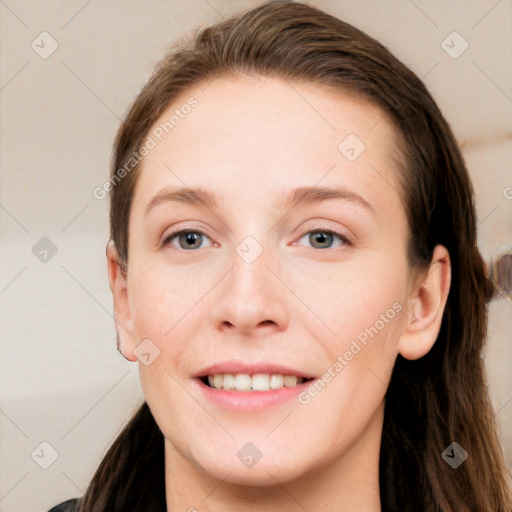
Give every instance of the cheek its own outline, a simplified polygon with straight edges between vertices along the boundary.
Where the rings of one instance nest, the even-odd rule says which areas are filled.
[[[176,333],[186,325],[188,319],[193,317],[195,307],[201,297],[205,295],[208,289],[207,283],[191,270],[184,271],[179,267],[152,260],[151,263],[134,267],[133,274],[136,278],[130,283],[131,305],[131,311],[134,324],[134,333],[138,339],[150,338],[166,344],[168,340],[176,337]]]
[[[183,358],[186,345],[181,341],[187,338],[187,333],[183,330],[187,325],[188,318],[186,314],[188,293],[184,293],[183,283],[175,276],[175,272],[164,271],[158,263],[153,263],[134,268],[133,275],[137,277],[131,283],[131,311],[133,322],[133,335],[137,343],[145,342],[150,349],[151,357],[151,363],[145,366],[143,356],[138,363],[141,385],[148,404],[163,402],[164,411],[175,402],[175,397],[180,395],[174,380],[175,369]]]
[[[193,343],[186,340],[194,341],[201,336],[199,331],[205,324],[197,318],[204,313],[204,304],[201,300],[212,286],[206,276],[190,270],[185,271],[181,268],[154,260],[150,262],[135,266],[132,275],[136,276],[130,284],[131,296],[131,311],[133,322],[133,334],[138,343],[144,340],[151,340],[157,356],[149,366],[139,363],[139,371],[142,386],[149,404],[154,393],[156,399],[161,400],[162,389],[168,394],[168,401],[174,403],[182,393],[179,386],[173,377],[181,381],[188,376],[191,362],[196,359],[190,353]]]
[[[349,261],[325,265],[325,272],[317,265],[311,265],[294,268],[286,277],[287,282],[301,300],[294,308],[295,320],[305,326],[308,330],[312,339],[317,338],[332,357],[344,350],[346,345],[359,336],[363,342],[367,339],[390,340],[397,338],[400,333],[400,312],[405,309],[405,303],[407,295],[407,267],[404,259],[390,255],[370,253],[361,257],[355,257]]]
[[[318,388],[303,396],[303,402],[311,403],[315,410],[311,417],[320,417],[335,404],[339,413],[331,418],[341,430],[346,428],[347,418],[366,420],[382,402],[398,352],[397,347],[402,332],[406,297],[406,264],[392,257],[386,259],[370,258],[357,264],[342,266],[326,280],[321,293],[306,293],[313,281],[306,276],[301,279],[302,297],[308,297],[310,308],[319,312],[322,322],[310,315],[303,325],[313,340],[323,348],[326,357]]]
[[[303,407],[303,421],[313,422],[315,431],[323,433],[319,442],[325,445],[320,452],[327,454],[340,453],[345,450],[361,435],[376,416],[383,412],[383,403],[396,357],[396,340],[400,337],[401,307],[396,301],[384,310],[384,320],[375,315],[378,308],[362,315],[360,311],[354,312],[360,315],[358,319],[346,322],[347,326],[346,330],[341,326],[337,336],[328,347],[329,361],[315,384],[302,393],[299,399]],[[357,321],[359,325],[355,330],[352,324]],[[348,334],[351,328],[353,335]]]

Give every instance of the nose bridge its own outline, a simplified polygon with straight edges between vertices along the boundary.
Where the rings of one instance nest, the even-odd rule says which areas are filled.
[[[268,276],[265,274],[269,273],[267,266],[271,258],[270,251],[267,246],[265,247],[253,236],[249,235],[242,240],[235,249],[235,253],[232,258],[233,272],[232,278],[234,286],[243,294],[250,293],[261,295],[268,283]]]
[[[273,256],[268,248],[263,246],[254,236],[248,235],[236,247],[230,260],[231,270],[226,277],[212,311],[213,319],[219,325],[226,322],[239,329],[246,331],[256,328],[260,323],[274,322],[282,327],[287,320],[286,307],[286,302],[282,296],[283,290],[279,289],[279,283],[268,267],[272,267]]]

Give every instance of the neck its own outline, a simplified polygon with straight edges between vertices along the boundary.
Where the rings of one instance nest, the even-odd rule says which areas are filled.
[[[165,438],[165,469],[167,510],[171,512],[176,511],[199,512],[261,512],[271,510],[288,512],[300,510],[330,512],[381,512],[379,485],[379,456],[383,416],[383,405],[377,412],[359,438],[337,459],[331,463],[315,468],[293,480],[283,482],[273,478],[272,485],[246,486],[231,483],[208,474],[195,460],[191,460],[177,451],[169,440]]]

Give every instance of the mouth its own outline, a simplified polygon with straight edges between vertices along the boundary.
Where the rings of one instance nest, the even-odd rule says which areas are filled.
[[[214,405],[228,411],[245,412],[254,412],[261,411],[284,404],[296,399],[298,395],[308,387],[315,378],[299,369],[272,362],[233,359],[222,361],[204,368],[191,377],[198,394]]]
[[[268,373],[257,373],[253,374],[245,373],[216,373],[199,377],[202,383],[211,388],[219,390],[223,390],[235,392],[252,392],[257,391],[262,392],[266,392],[283,388],[294,388],[314,379],[295,375]]]

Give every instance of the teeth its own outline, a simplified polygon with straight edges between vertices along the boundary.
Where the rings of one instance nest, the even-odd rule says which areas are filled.
[[[280,388],[284,386],[284,379],[283,375],[280,375],[274,374],[270,376],[270,388],[272,389],[276,389]]]
[[[270,375],[266,374],[256,374],[252,376],[252,389],[262,391],[266,391],[270,389]]]
[[[232,374],[224,374],[223,379],[223,385],[224,389],[235,389],[236,385],[236,380],[234,375]]]
[[[285,376],[284,379],[284,385],[287,387],[292,387],[297,385],[297,377],[295,376]]]
[[[215,388],[219,389],[223,387],[223,379],[222,375],[215,375],[213,379],[213,383]]]
[[[267,391],[271,389],[278,389],[284,387],[293,387],[304,382],[304,378],[290,375],[272,374],[256,374],[252,375],[246,374],[234,374],[229,373],[223,374],[209,375],[207,379],[210,386],[219,389],[243,391],[249,391],[253,390],[260,391]]]
[[[251,389],[251,382],[252,380],[249,374],[237,374],[235,377],[235,389],[239,390],[240,391],[250,391]],[[223,375],[219,375],[220,378],[223,379]]]

